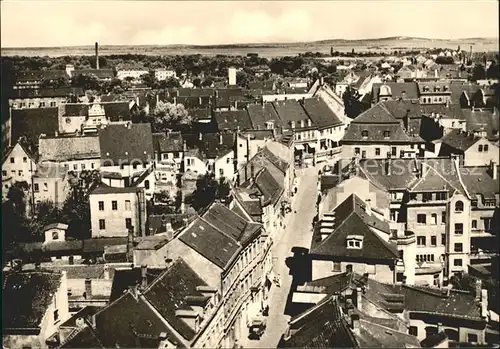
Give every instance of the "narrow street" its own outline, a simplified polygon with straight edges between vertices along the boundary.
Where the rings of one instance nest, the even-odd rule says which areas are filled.
[[[312,220],[316,213],[317,186],[318,172],[318,167],[312,167],[302,170],[305,172],[300,176],[297,195],[293,200],[292,212],[287,218],[285,222],[286,226],[285,232],[274,242],[273,251],[274,266],[273,269],[275,275],[281,275],[281,287],[277,287],[274,283],[270,291],[269,300],[270,311],[267,320],[267,328],[260,340],[251,340],[245,339],[239,342],[244,348],[276,348],[282,335],[286,331],[288,324],[289,316],[283,314],[286,304],[292,281],[292,277],[289,273],[289,269],[285,263],[287,258],[293,256],[291,249],[296,246],[300,247],[309,248],[312,237]]]

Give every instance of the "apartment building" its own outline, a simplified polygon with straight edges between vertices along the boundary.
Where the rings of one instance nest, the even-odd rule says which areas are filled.
[[[3,196],[7,196],[8,189],[14,182],[25,182],[30,184],[32,176],[36,171],[37,167],[37,157],[35,153],[30,150],[30,147],[22,137],[14,146],[7,149],[4,153],[2,161],[2,190]]]

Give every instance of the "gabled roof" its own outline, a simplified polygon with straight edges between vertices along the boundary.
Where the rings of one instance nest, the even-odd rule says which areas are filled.
[[[40,328],[43,319],[48,308],[53,301],[55,293],[60,289],[62,274],[38,270],[36,271],[24,271],[18,272],[8,271],[2,273],[2,284],[3,312],[2,325],[3,333],[9,329],[35,329]]]
[[[36,163],[38,160],[38,154],[31,150],[31,146],[28,143],[22,136],[14,145],[5,149],[2,155],[2,164],[5,163],[5,162],[17,144],[18,144],[28,157]]]
[[[446,134],[442,139],[442,143],[448,145],[448,146],[457,150],[463,152],[470,148],[482,138],[477,136],[473,134],[469,134],[466,132],[464,132],[460,129],[453,129]]]
[[[181,318],[175,315],[177,310],[193,310],[186,298],[190,296],[194,296],[209,299],[197,290],[197,286],[208,286],[197,273],[180,257],[157,278],[148,287],[144,292],[144,296],[146,299],[173,328],[187,340],[192,340],[197,332],[191,327]]]
[[[133,268],[128,268],[116,269],[113,276],[113,280],[109,302],[111,303],[123,296],[124,293],[132,286],[141,284],[142,274],[141,267],[137,267]],[[147,270],[146,276],[148,284],[151,284],[160,274],[164,272],[165,268],[156,268],[148,267]]]
[[[398,142],[411,143],[415,142],[420,143],[424,142],[419,136],[415,137],[410,137],[405,131],[403,127],[399,122],[390,124],[391,123],[379,124],[357,123],[351,122],[346,131],[342,140],[344,142],[355,142],[359,144],[377,142],[386,143]],[[363,138],[363,131],[368,131],[368,135]],[[389,136],[386,138],[386,132],[389,132]]]
[[[276,129],[284,126],[281,120],[276,111],[271,103],[263,103],[261,104],[251,104],[247,106],[247,111],[252,123],[254,129],[267,129],[266,122],[273,122]]]
[[[317,223],[310,251],[312,254],[342,257],[378,259],[397,259],[397,253],[396,246],[386,242],[370,228],[374,228],[389,233],[389,223],[381,220],[372,214],[368,215],[365,211],[365,203],[356,194],[352,194],[347,198],[334,209],[335,215],[335,222],[333,228],[333,232],[323,240],[321,240],[319,229],[321,222]],[[357,249],[351,249],[347,247],[346,239],[350,235],[354,235],[363,236],[363,240],[362,247]]]
[[[100,158],[99,136],[73,136],[71,137],[58,137],[54,138],[42,137],[39,141],[39,147],[40,161],[56,161],[60,162],[65,161],[89,159]]]
[[[248,130],[252,129],[252,124],[249,116],[247,110],[233,110],[231,111],[217,111],[214,113],[216,121],[217,122],[219,131],[226,130],[235,130],[239,128],[241,130]]]
[[[115,102],[99,103],[104,109],[106,118],[109,120],[114,122],[119,121],[126,121],[131,119],[131,116],[128,102],[124,101],[125,102]]]
[[[83,75],[94,75],[98,78],[101,79],[112,78],[114,77],[114,73],[113,69],[77,69],[73,71],[72,72],[72,76]]]
[[[352,119],[351,123],[362,124],[399,124],[399,121],[393,117],[383,102],[379,102],[371,108],[362,113],[353,120]]]
[[[387,85],[390,89],[392,94],[392,98],[396,98],[403,97],[403,91],[406,99],[419,99],[417,83],[415,82],[399,83],[387,82],[385,83],[377,83],[373,84],[372,89],[372,94],[375,100],[378,101],[379,90],[382,85]]]
[[[132,186],[130,187],[112,187],[102,182],[101,182],[88,194],[93,195],[111,194],[130,193],[136,193],[141,191],[145,189],[141,187]]]
[[[153,133],[153,143],[154,149],[160,153],[171,152],[179,152],[183,151],[183,140],[182,136],[180,132],[169,132],[165,133]]]
[[[341,120],[323,100],[318,97],[316,98],[308,98],[303,101],[302,105],[314,125],[320,128],[330,127],[334,126],[338,126],[344,124]]]
[[[15,140],[24,135],[26,136],[29,141],[38,144],[38,140],[41,134],[52,135],[59,130],[58,108],[30,108],[26,109],[11,109],[11,127],[12,139]]]
[[[272,103],[276,111],[284,126],[284,127],[289,128],[291,127],[291,122],[295,122],[295,128],[300,128],[300,122],[303,121],[305,122],[305,127],[307,127],[307,120],[311,120],[310,119],[302,107],[300,103],[296,100],[285,100],[283,101],[276,101]]]
[[[284,190],[284,188],[277,182],[266,168],[263,168],[257,175],[254,181],[253,186],[257,187],[261,193],[263,197],[263,204],[266,205],[269,203],[273,206],[277,203],[281,196]]]
[[[115,166],[121,163],[133,160],[145,162],[151,162],[154,158],[154,154],[151,128],[150,124],[133,124],[128,122],[116,124],[112,123],[103,128],[99,132],[99,141],[101,152],[101,163],[109,164],[111,160]]]
[[[85,326],[83,329],[79,329],[72,333],[61,345],[58,349],[68,349],[72,348],[76,349],[99,348],[105,348],[99,339],[97,335],[89,326]]]
[[[488,140],[497,140],[499,137],[500,123],[500,119],[498,115],[494,115],[493,111],[487,110],[474,110],[464,109],[463,112],[465,116],[466,122],[466,130],[471,132],[478,131],[486,131]]]
[[[84,95],[84,92],[82,88],[66,87],[59,88],[34,89],[14,89],[11,94],[10,98],[14,99],[19,98],[40,98],[63,97],[68,97],[72,95],[79,97]]]
[[[409,191],[414,192],[420,192],[440,190],[445,190],[451,194],[455,191],[455,188],[442,176],[433,168],[424,163],[423,167],[428,169],[423,171],[425,171],[423,176],[417,180],[410,186]]]
[[[186,143],[188,149],[198,149],[205,158],[210,159],[215,159],[223,156],[227,154],[234,149],[234,145],[235,139],[234,133],[224,133],[220,134],[212,133],[206,133],[201,136],[201,140],[199,139],[199,135],[191,134],[186,134],[182,135],[183,139]]]
[[[460,168],[460,175],[463,182],[468,192],[473,198],[478,195],[484,198],[495,198],[495,195],[500,193],[500,180],[497,176],[497,180],[493,179],[492,170],[490,166],[484,166],[480,167],[478,166],[476,167]]]

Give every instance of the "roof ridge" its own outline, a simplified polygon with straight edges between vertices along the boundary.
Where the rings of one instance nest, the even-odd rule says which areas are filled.
[[[144,291],[143,289],[143,293],[145,293],[151,290],[151,288],[157,284],[160,280],[161,279],[167,275],[169,271],[171,271],[173,267],[179,263],[180,263],[181,259],[183,261],[182,257],[178,256],[170,265],[167,266],[163,272],[159,275],[149,284],[148,285]]]
[[[241,247],[241,245],[239,241],[234,238],[234,237],[229,235],[216,227],[202,217],[197,217],[214,229],[230,239],[236,242],[237,246]],[[208,210],[207,211],[208,213]]]

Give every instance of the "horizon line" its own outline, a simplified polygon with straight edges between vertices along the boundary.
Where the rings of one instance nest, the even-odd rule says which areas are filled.
[[[499,37],[477,37],[455,38],[430,38],[400,35],[400,36],[379,37],[373,38],[351,39],[334,38],[332,39],[322,39],[309,41],[305,41],[263,42],[250,42],[230,43],[208,44],[142,44],[138,45],[128,44],[99,44],[100,47],[123,47],[127,46],[142,47],[203,47],[242,46],[277,45],[290,45],[316,43],[329,42],[329,41],[348,42],[377,41],[396,39],[410,39],[434,41],[450,41],[473,40],[481,39],[482,40],[499,40]],[[43,49],[64,48],[93,47],[98,41],[91,44],[79,45],[42,46],[17,46],[4,47],[0,46],[1,49],[11,50],[16,49]]]

